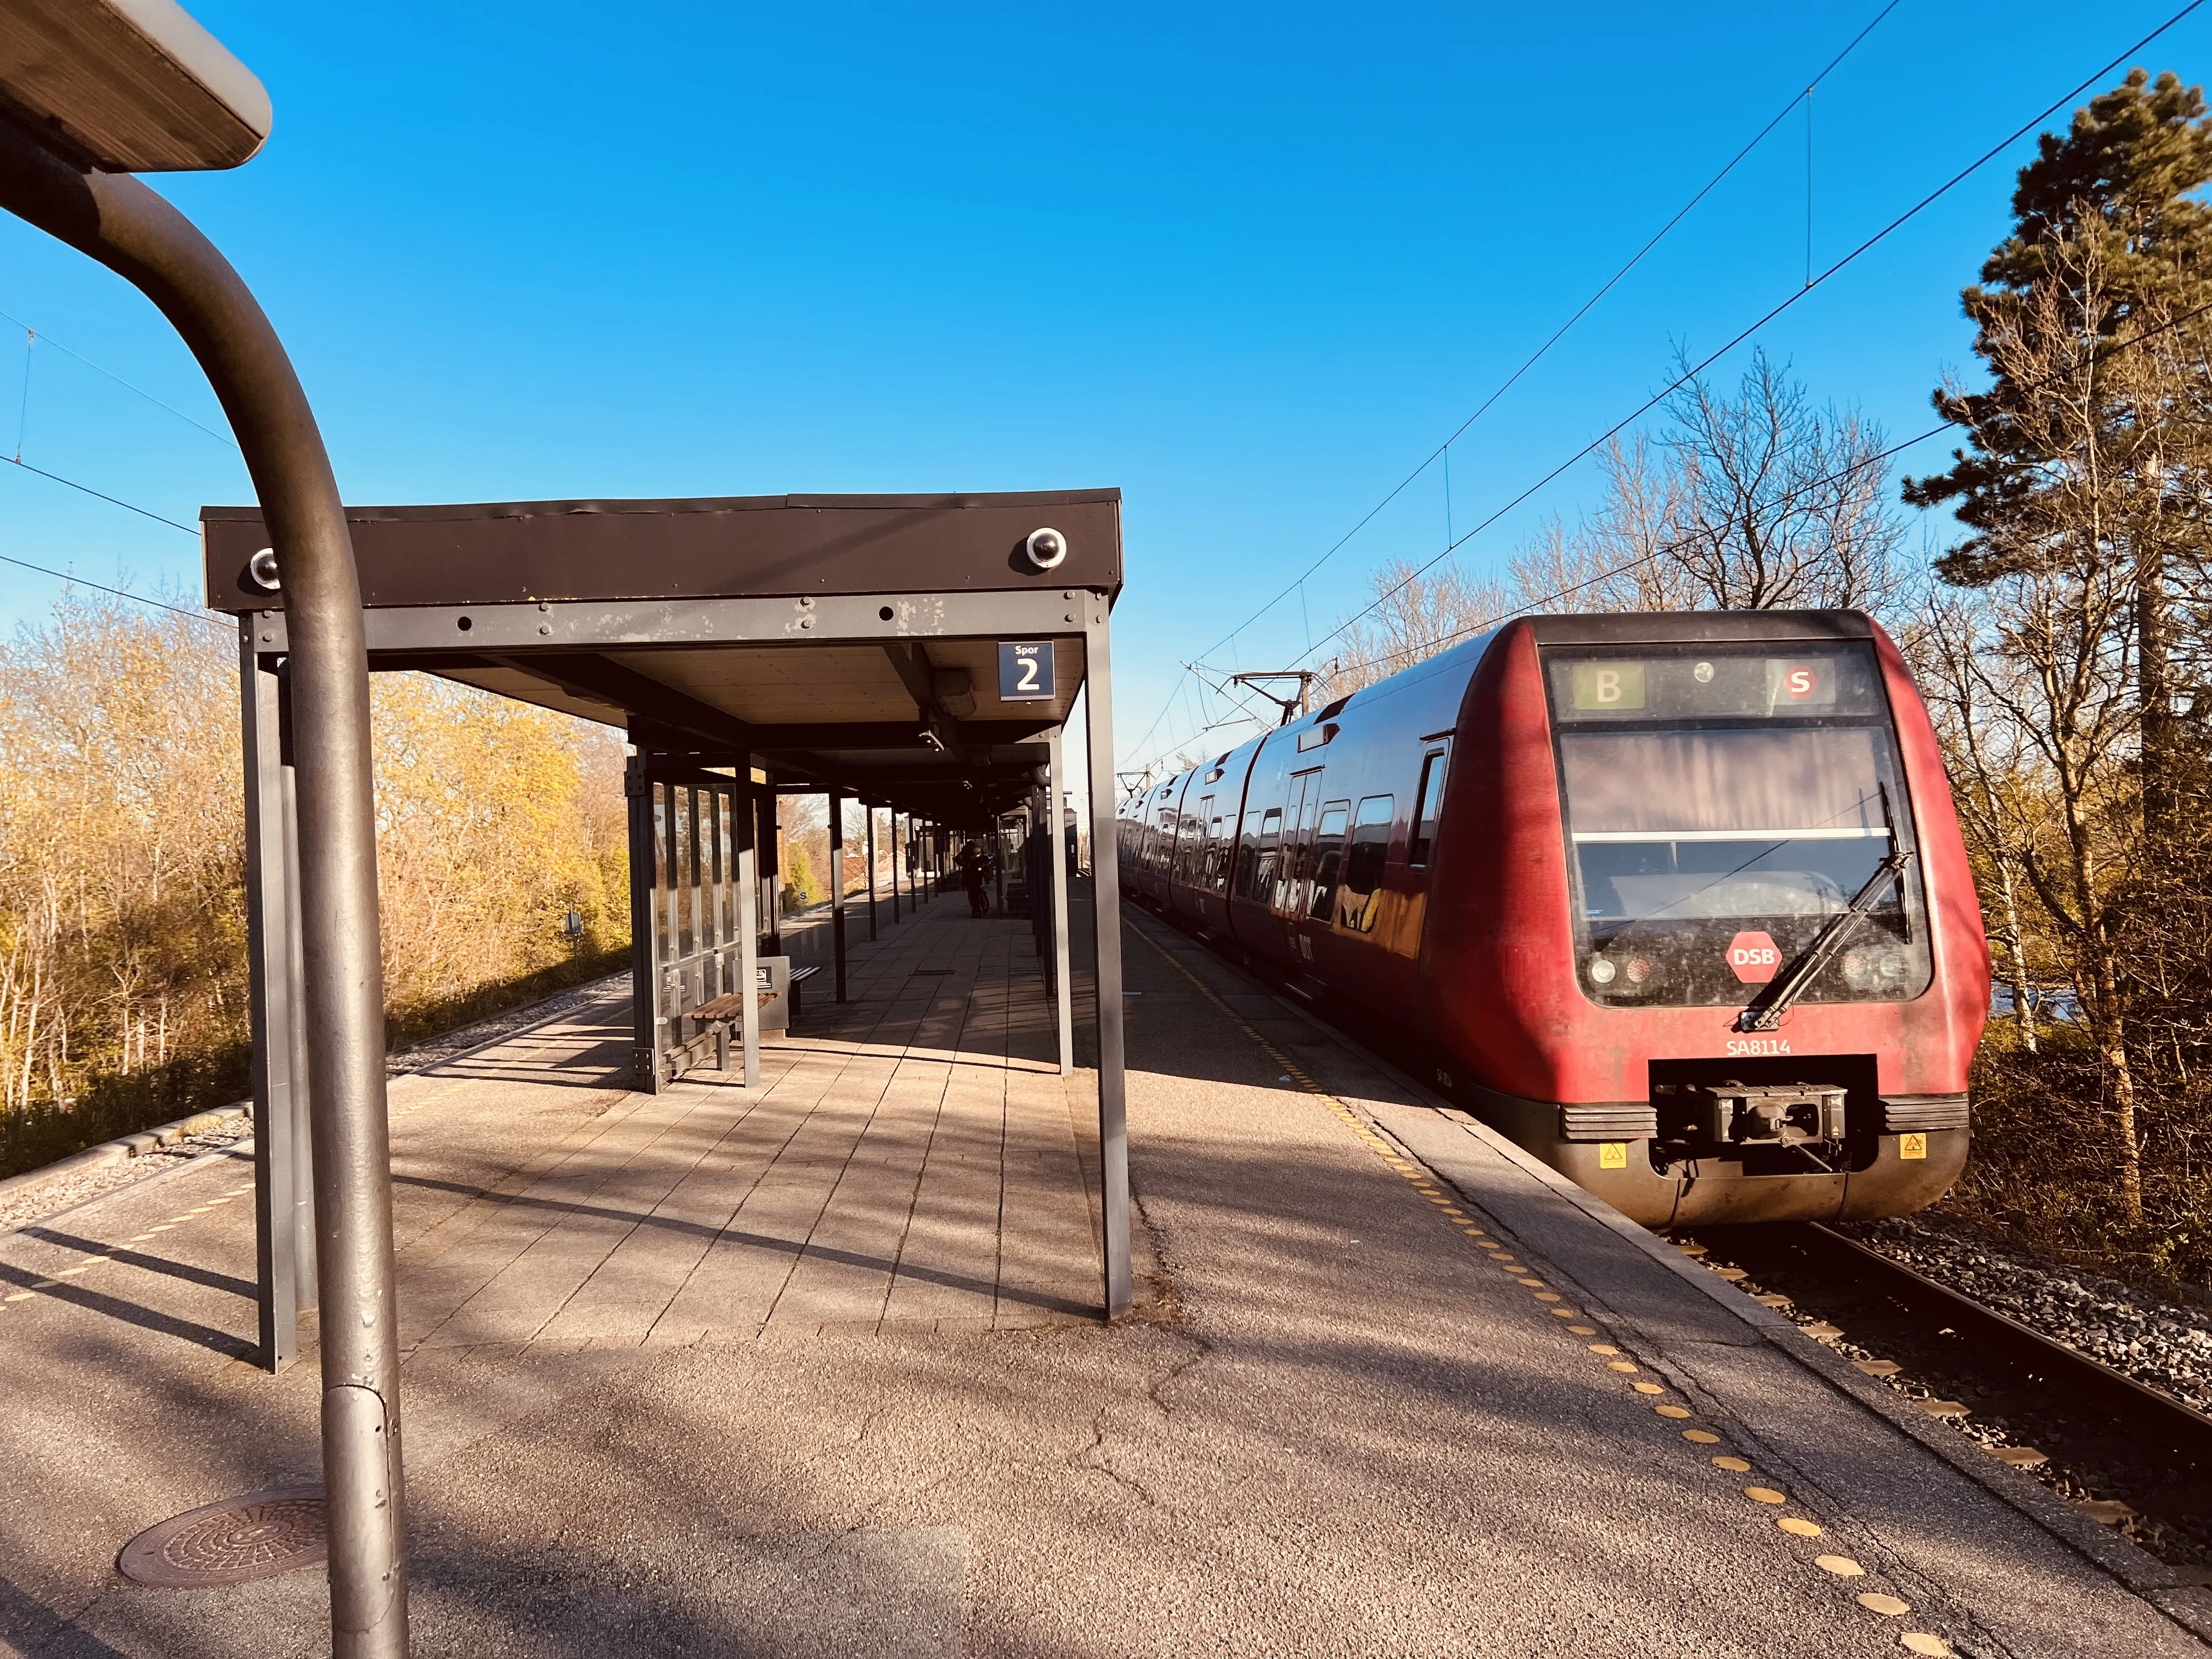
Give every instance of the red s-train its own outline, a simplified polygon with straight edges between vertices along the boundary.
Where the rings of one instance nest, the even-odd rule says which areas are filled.
[[[1961,1170],[1968,1143],[1967,1071],[1989,1007],[1989,961],[1976,895],[1934,733],[1907,670],[1887,635],[1855,611],[1560,616],[1518,621],[1379,682],[1135,797],[1122,807],[1118,847],[1125,890],[1227,948],[1267,964],[1310,1000],[1341,1004],[1413,1054],[1456,1102],[1637,1220],[1655,1226],[1783,1219],[1869,1218],[1911,1212],[1938,1198]]]

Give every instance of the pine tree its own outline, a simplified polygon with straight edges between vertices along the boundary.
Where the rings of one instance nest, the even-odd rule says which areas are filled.
[[[1978,587],[2008,574],[2118,552],[2132,568],[2135,656],[2145,815],[2154,831],[2172,826],[2185,740],[2176,726],[2173,607],[2177,582],[2193,588],[2203,564],[2197,502],[2203,500],[2201,409],[2130,405],[2126,375],[2093,383],[2089,394],[2103,402],[2094,422],[2112,437],[2099,458],[2118,466],[2122,512],[2094,526],[2102,548],[2089,552],[2076,538],[2052,537],[2045,496],[2076,485],[2054,475],[2037,410],[2042,400],[2076,390],[2021,380],[2004,363],[2043,357],[2014,349],[2041,319],[2062,315],[2081,353],[2174,349],[2176,327],[2212,301],[2212,210],[2192,195],[2212,179],[2212,121],[2201,88],[2137,69],[2076,114],[2066,136],[2042,135],[2037,159],[2021,170],[2012,204],[2016,226],[1962,296],[1965,313],[1978,327],[1976,351],[1995,371],[1995,385],[1981,394],[1940,390],[1936,407],[1973,433],[1973,449],[1954,453],[1949,472],[1905,483],[1905,499],[1919,507],[1948,504],[1974,534],[1942,558],[1938,570],[1952,584]],[[2034,303],[2056,290],[2072,302],[2060,310]]]
[[[2025,874],[2081,1008],[2113,1127],[2123,1218],[2156,1234],[2165,1198],[2183,1189],[2159,1143],[2185,1148],[2202,1129],[2187,1048],[2201,1042],[2208,951],[2197,926],[2212,867],[2204,828],[2205,514],[2212,491],[2212,213],[2197,194],[2212,178],[2212,123],[2201,89],[2137,70],[2077,112],[2065,135],[2045,135],[2013,198],[2014,227],[1961,298],[1991,384],[1978,393],[1947,386],[1934,401],[1970,434],[1946,473],[1905,483],[1909,502],[1952,507],[1969,533],[1938,562],[1944,580],[1973,593],[1977,633],[1949,652],[1956,707],[2003,730],[1954,733],[1972,774],[1990,753],[2007,757],[2008,776],[1968,779],[2011,788],[2008,823],[1990,826],[1984,858]]]

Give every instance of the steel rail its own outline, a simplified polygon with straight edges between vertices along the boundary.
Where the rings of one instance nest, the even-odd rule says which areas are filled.
[[[1820,1259],[1875,1285],[1911,1311],[1939,1319],[1963,1338],[1975,1342],[2021,1371],[2125,1425],[2129,1439],[2212,1480],[2212,1418],[1880,1252],[1820,1224],[1803,1224],[1797,1241],[1816,1261]]]

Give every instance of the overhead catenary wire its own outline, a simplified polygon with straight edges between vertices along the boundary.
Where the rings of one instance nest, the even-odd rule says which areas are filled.
[[[1588,457],[1722,357],[1729,354],[1796,303],[1887,239],[2048,118],[2131,58],[2202,8],[2207,0],[2192,1],[2087,76],[1993,146],[1832,264],[1808,278],[1805,287],[1790,295],[1685,374],[1645,401],[1597,437],[1474,526],[1468,532],[1449,542],[1443,552],[1413,571],[1405,580],[1377,596],[1376,599],[1325,634],[1291,661],[1300,664],[1312,658],[1318,649],[1370,614],[1505,515]],[[1136,746],[1142,747],[1173,708],[1174,692]],[[1377,513],[1436,458],[1433,453],[1374,509]],[[1226,637],[1231,639],[1283,597],[1280,593]],[[1322,557],[1328,558],[1374,516],[1372,512]],[[1760,134],[1764,136],[1806,95],[1801,93]],[[1850,45],[1854,47],[1892,8],[1886,8]],[[1838,64],[1852,47],[1848,46],[1834,62]],[[1303,574],[1292,588],[1300,586],[1305,579]],[[1305,573],[1319,568],[1320,560]],[[1829,71],[1824,70],[1821,77],[1816,77],[1814,85]],[[1438,453],[1453,441],[1448,440]]]
[[[1653,562],[1690,543],[1677,541],[1661,544],[1645,553],[1608,568],[1579,581],[1410,647],[1340,665],[1339,672],[1354,672],[1386,664],[1402,655],[1421,661],[1449,646]],[[2083,360],[2021,385],[2020,391],[2030,393],[2058,382],[2082,368],[2100,364],[2123,352],[2178,330],[2197,319],[2212,313],[2212,301],[2177,314],[2130,337],[2096,347]],[[1966,425],[1965,422],[1948,417],[1930,428],[1822,477],[1811,480],[1779,497],[1776,505],[1786,508],[1805,495],[1850,478],[1902,453]],[[1185,665],[1202,678],[1201,665],[1193,663]],[[1234,723],[1218,721],[1209,731]]]
[[[1212,655],[1289,595],[1302,590],[1304,584],[1441,457],[1623,281],[1806,100],[1903,1],[1887,0],[1875,15],[1795,95],[1485,398],[1475,410],[1296,579],[1214,645],[1199,653],[1200,659]]]
[[[1425,642],[1423,648],[1431,655],[1442,647],[1643,567],[1689,544],[1686,540],[1664,543],[1644,553],[1559,590],[1530,600],[1516,608],[1455,629]],[[1810,492],[1844,481],[1902,453],[1966,425],[1962,421],[1947,418],[1927,429],[1784,494],[1775,504],[1784,508]],[[2072,365],[2022,386],[2021,391],[2030,393],[2076,372],[2080,367],[2101,363],[2119,353],[2177,330],[2197,318],[2212,313],[2212,301],[2207,301],[2125,340],[2111,343],[2089,353],[2084,364]],[[1389,661],[1401,653],[1391,652],[1341,666],[1354,671]]]
[[[196,528],[23,459],[33,354],[39,343],[61,352],[204,433],[236,448],[234,439],[206,425],[87,357],[35,330],[11,314],[0,310],[0,319],[25,331],[26,354],[20,398],[18,433],[14,454],[8,459],[13,465],[82,494],[195,537],[200,533]],[[50,574],[62,574],[21,560],[9,558],[5,562]],[[94,583],[83,584],[131,599],[139,598]]]
[[[228,433],[219,431],[170,404],[120,375],[53,339],[51,335],[37,333],[28,324],[1,310],[0,319],[24,331],[27,336],[37,338],[49,348],[61,352],[204,434],[236,449],[236,440]]]
[[[0,555],[0,562],[58,579],[72,585],[88,587],[138,604],[170,612],[208,625],[228,629],[230,624],[216,617],[130,592],[126,590],[93,581],[68,572],[59,571],[8,555]]]
[[[1189,684],[1194,679],[1204,689],[1224,699],[1242,712],[1228,718],[1211,718],[1212,710],[1202,711],[1193,716],[1193,732],[1176,745],[1178,749],[1194,743],[1209,733],[1250,721],[1266,725],[1267,716],[1230,689],[1230,681],[1209,679],[1206,672],[1196,662],[1185,662],[1170,704],[1172,708],[1174,697],[1182,697],[1188,704]]]
[[[35,332],[26,329],[26,350],[19,406],[19,427],[14,457],[15,461],[21,463],[27,428],[27,409],[36,337]]]
[[[200,532],[193,527],[25,461],[18,455],[8,463],[21,469],[191,535],[198,536]]]
[[[1323,645],[1382,605],[1494,523],[1589,456],[1820,287],[1863,256],[2152,42],[2206,4],[2208,0],[2191,0],[2166,21],[2111,59],[1813,278],[1804,289],[1793,293],[1567,459],[1484,518],[1467,533],[1322,637]],[[1294,661],[1304,661],[1316,647],[1310,647]]]

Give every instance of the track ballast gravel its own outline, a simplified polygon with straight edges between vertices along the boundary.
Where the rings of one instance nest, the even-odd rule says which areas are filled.
[[[2212,1310],[2154,1297],[2112,1279],[2056,1264],[2008,1247],[1981,1227],[1937,1211],[1911,1218],[1838,1228],[1858,1242],[2092,1358],[2207,1413],[2212,1413]]]

